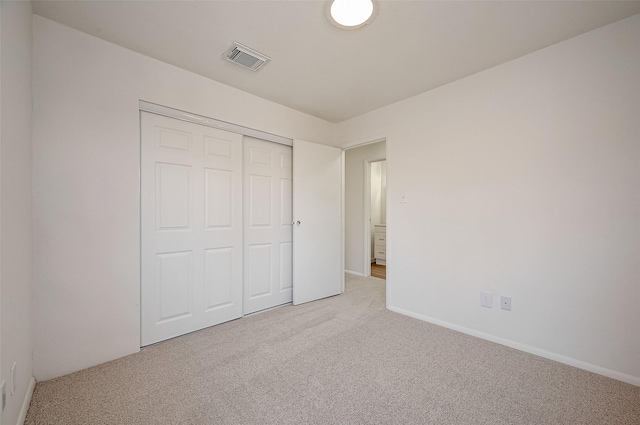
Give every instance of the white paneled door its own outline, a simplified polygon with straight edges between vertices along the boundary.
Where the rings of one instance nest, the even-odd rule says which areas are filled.
[[[143,346],[237,318],[242,316],[242,136],[237,134],[157,115],[141,112],[141,329]]]
[[[337,148],[303,141],[295,140],[293,147],[293,179],[294,221],[294,275],[293,304],[299,304],[342,293],[344,281],[343,267],[342,208],[342,199],[343,151]]]
[[[247,314],[293,301],[292,300],[292,147],[247,137],[245,137],[243,145],[244,155],[243,171],[244,201],[244,313]]]

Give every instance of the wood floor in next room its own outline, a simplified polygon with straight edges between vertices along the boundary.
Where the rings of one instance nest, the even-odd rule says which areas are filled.
[[[380,265],[373,263],[371,265],[371,276],[374,277],[387,280],[386,279],[386,266],[384,265]]]

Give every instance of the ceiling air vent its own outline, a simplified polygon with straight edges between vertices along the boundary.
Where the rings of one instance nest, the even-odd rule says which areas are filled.
[[[224,57],[228,60],[251,70],[256,71],[269,61],[271,60],[271,58],[237,42],[234,42],[232,46],[225,52]]]

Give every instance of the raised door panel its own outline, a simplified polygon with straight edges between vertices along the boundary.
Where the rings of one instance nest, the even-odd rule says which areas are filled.
[[[253,229],[260,228],[269,228],[273,227],[272,218],[272,188],[273,178],[268,176],[249,174],[248,189],[249,227]]]
[[[193,289],[192,280],[192,252],[162,253],[156,255],[156,276],[158,283],[157,311],[158,323],[163,323],[167,321],[174,320],[193,315],[193,298],[192,293]]]
[[[216,157],[223,160],[229,160],[233,161],[234,157],[234,143],[235,137],[223,137],[227,135],[219,135],[215,136],[205,136],[204,141],[205,155],[208,157]]]
[[[272,256],[272,243],[266,244],[254,244],[249,246],[248,259],[248,263],[249,275],[245,277],[249,280],[248,285],[248,299],[251,300],[271,294]]]
[[[192,133],[189,131],[183,131],[176,129],[159,126],[155,126],[155,133],[156,149],[161,150],[167,150],[171,152],[178,152],[189,153],[192,149]]]
[[[292,246],[292,242],[280,242],[280,262],[279,289],[282,291],[289,291],[292,289],[293,279],[293,268],[292,259],[293,253]]]
[[[232,228],[234,211],[233,204],[233,171],[206,168],[205,171],[205,224],[206,228],[214,230],[223,228],[228,229]]]
[[[233,249],[229,247],[205,250],[205,280],[206,302],[205,309],[209,311],[227,306],[233,303],[234,299],[233,294],[234,277],[233,262]]]
[[[160,163],[156,163],[156,207],[157,227],[158,231],[171,230],[187,230],[191,228],[192,189],[192,167],[183,165]]]

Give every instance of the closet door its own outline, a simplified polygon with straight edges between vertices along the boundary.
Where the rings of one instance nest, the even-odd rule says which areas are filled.
[[[291,147],[248,137],[244,137],[244,162],[243,166],[244,198],[244,313],[247,314],[290,302],[292,301],[292,151]]]
[[[240,317],[242,313],[242,137],[233,133],[148,113],[141,112],[141,334],[143,346]]]

